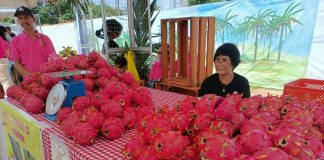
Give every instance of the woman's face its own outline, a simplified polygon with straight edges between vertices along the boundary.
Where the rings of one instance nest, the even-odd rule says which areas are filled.
[[[216,56],[215,62],[214,60],[216,72],[220,75],[224,75],[232,73],[234,68],[232,64],[229,56],[225,56],[221,55],[217,57]]]

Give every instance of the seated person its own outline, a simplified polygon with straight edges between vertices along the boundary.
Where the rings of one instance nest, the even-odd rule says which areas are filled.
[[[114,61],[115,65],[116,68],[119,73],[122,74],[126,72],[128,63],[126,58],[123,56],[117,56],[116,60]]]
[[[206,78],[203,82],[199,91],[199,96],[202,96],[206,94],[215,94],[218,96],[226,97],[227,94],[231,94],[234,92],[238,92],[239,94],[243,94],[243,98],[247,98],[250,97],[250,88],[248,80],[244,77],[234,72],[234,69],[239,65],[240,61],[240,53],[237,47],[233,44],[229,43],[225,43],[218,48],[215,53],[214,58],[215,67],[217,73],[214,74]]]
[[[107,21],[106,19],[107,36],[107,47],[110,48],[119,48],[118,44],[114,41],[114,39],[120,36],[122,32],[123,28],[123,27],[117,20],[113,19],[108,19]],[[95,32],[95,35],[99,38],[104,39],[104,34],[103,27]],[[104,44],[103,45],[102,50],[103,54],[106,54]]]

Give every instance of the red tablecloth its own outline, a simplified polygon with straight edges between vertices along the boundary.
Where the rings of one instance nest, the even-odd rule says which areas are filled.
[[[50,126],[50,127],[43,130],[43,134],[42,136],[43,140],[43,144],[45,155],[45,160],[50,160],[52,156],[51,153],[51,148],[50,135],[54,134],[56,136],[64,140],[65,145],[69,148],[70,160],[77,160],[81,159],[88,160],[98,160],[119,159],[123,159],[124,157],[121,152],[121,150],[126,142],[128,141],[128,138],[134,134],[134,130],[128,131],[124,133],[119,139],[113,141],[109,141],[101,137],[96,140],[94,145],[90,146],[81,146],[75,143],[71,140],[66,137],[57,124],[44,118],[44,114],[33,114],[32,116],[39,121],[41,121]],[[150,89],[153,100],[153,103],[155,107],[166,105],[173,105],[176,101],[184,99],[187,96],[158,90]],[[23,109],[20,104],[12,100],[8,100],[13,104],[19,108]]]

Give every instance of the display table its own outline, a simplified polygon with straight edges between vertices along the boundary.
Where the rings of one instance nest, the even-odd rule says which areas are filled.
[[[43,141],[44,155],[46,160],[55,159],[66,159],[77,160],[81,159],[88,160],[94,159],[92,160],[125,159],[121,152],[121,150],[130,137],[134,134],[134,130],[127,131],[118,139],[113,141],[109,141],[105,139],[101,136],[96,140],[94,145],[90,146],[81,146],[77,144],[73,141],[66,137],[62,131],[60,130],[59,125],[44,118],[43,115],[45,114],[35,114],[30,115],[36,119],[36,120],[49,126],[48,128],[43,129],[42,136]],[[179,94],[151,89],[149,89],[151,93],[153,101],[153,105],[156,107],[166,105],[172,105],[176,102],[185,98],[187,96]],[[13,100],[8,99],[9,102],[18,108],[23,110],[19,103]]]

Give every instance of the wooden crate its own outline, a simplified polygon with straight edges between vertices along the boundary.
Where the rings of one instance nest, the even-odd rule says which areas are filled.
[[[215,31],[215,17],[188,17],[184,18],[162,19],[161,22],[162,64],[162,81],[164,85],[168,84],[172,86],[185,87],[193,87],[195,88],[200,87],[204,79],[212,74],[213,66],[214,41]]]

